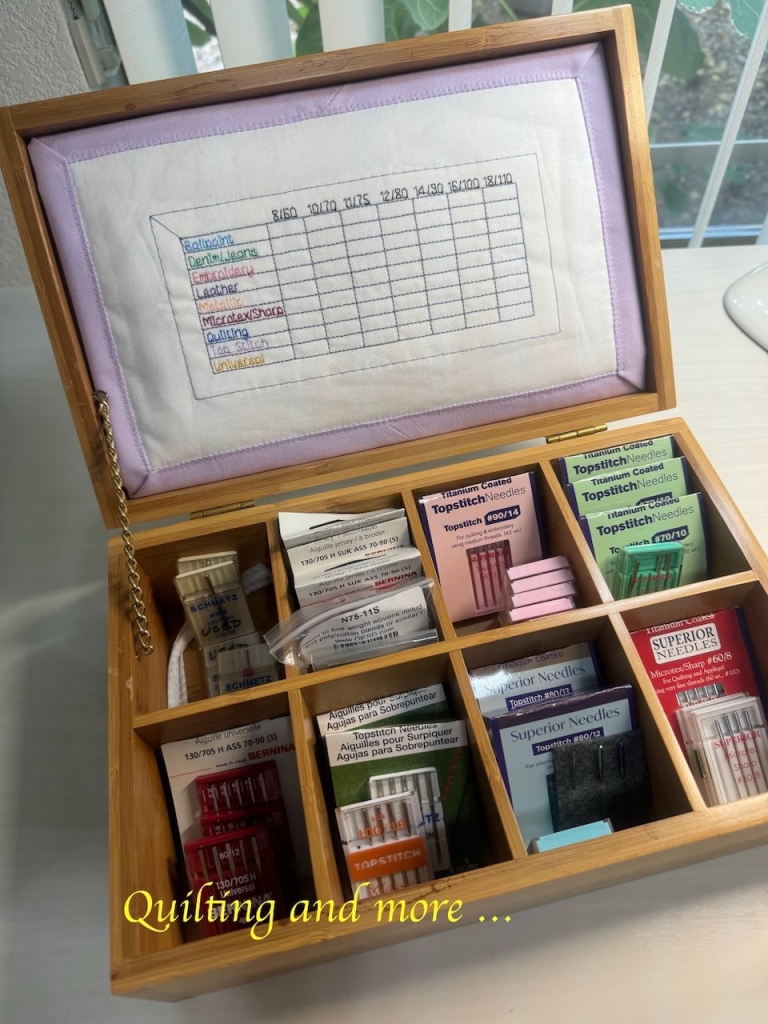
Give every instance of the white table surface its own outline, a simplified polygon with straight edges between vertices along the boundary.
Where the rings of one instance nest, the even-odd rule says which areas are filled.
[[[479,924],[184,1003],[168,1005],[113,998],[109,993],[107,906],[106,639],[105,536],[35,299],[28,289],[0,291],[2,480],[0,631],[0,1020],[4,1024],[111,1024],[115,1022],[318,1022],[366,1020],[369,1024],[440,1020],[442,1024],[511,1020],[524,1024],[672,1022],[763,1024],[768,1020],[768,852],[761,848],[520,913],[508,924]],[[730,323],[720,304],[723,291],[735,278],[768,258],[768,247],[671,251],[665,255],[680,413],[686,418],[760,539],[768,549],[768,356]]]

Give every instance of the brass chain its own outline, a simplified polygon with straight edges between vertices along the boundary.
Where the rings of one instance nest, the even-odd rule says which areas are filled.
[[[140,576],[136,559],[125,494],[112,430],[108,397],[104,392],[98,391],[94,396],[106,443],[110,473],[116,495],[129,583],[132,622],[135,647],[137,657],[151,654],[154,650],[148,625]]]

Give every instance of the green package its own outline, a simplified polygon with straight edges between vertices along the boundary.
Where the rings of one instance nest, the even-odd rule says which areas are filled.
[[[317,716],[317,725],[321,736],[333,733],[388,726],[448,720],[451,716],[442,684],[435,684],[428,687],[335,710]]]
[[[566,485],[566,491],[572,507],[578,515],[593,514],[611,509],[636,505],[652,500],[664,500],[668,498],[685,496],[689,491],[687,462],[683,456],[658,462],[628,467],[606,475],[579,479]]]
[[[425,769],[435,769],[438,777],[444,827],[450,854],[450,868],[442,873],[451,874],[471,870],[483,863],[487,839],[473,772],[465,725],[463,720],[387,727],[330,734],[325,738],[336,805],[341,807],[371,799],[369,780],[374,777],[409,773]],[[431,827],[440,829],[441,822],[426,823],[428,839]]]
[[[671,435],[657,438],[634,442],[611,448],[597,450],[566,457],[559,459],[561,478],[564,483],[595,476],[604,475],[623,469],[663,461],[676,456],[674,441]]]
[[[687,496],[645,503],[640,506],[627,507],[580,517],[580,523],[604,578],[612,590],[617,550],[626,545],[660,543],[675,541],[682,543],[685,552],[679,586],[706,580],[708,571],[707,547],[702,494],[696,493]]]

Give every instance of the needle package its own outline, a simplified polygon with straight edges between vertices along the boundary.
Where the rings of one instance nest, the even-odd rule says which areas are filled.
[[[266,633],[265,640],[273,656],[282,663],[296,666],[304,670],[339,664],[436,641],[438,634],[431,624],[431,615],[427,598],[434,581],[422,578],[413,583],[400,584],[378,594],[374,591],[343,595],[338,598],[301,609]]]
[[[205,647],[224,640],[253,633],[255,630],[235,562],[216,562],[205,568],[177,575],[175,579],[176,588],[183,603],[188,620],[201,647]]]
[[[431,866],[422,814],[415,791],[406,791],[337,808],[336,816],[349,876],[353,889],[359,888],[359,899],[379,897],[433,879],[434,875]]]
[[[239,574],[239,559],[236,551],[225,551],[200,555],[180,557],[177,561],[177,574],[183,574],[189,572],[198,571],[206,569],[213,565],[225,562],[233,562],[235,569]]]
[[[380,799],[393,798],[397,793],[413,792],[416,797],[424,827],[431,865],[435,872],[449,871],[451,867],[446,831],[445,818],[437,769],[429,767],[414,771],[395,773],[370,777],[368,784],[369,792],[372,799]]]
[[[331,733],[353,731],[358,729],[389,725],[412,724],[418,722],[437,721],[448,718],[448,706],[442,684],[436,684],[421,689],[361,703],[347,708],[337,709],[317,716],[316,721],[321,737]]]
[[[298,878],[310,877],[311,869],[293,736],[289,717],[266,720],[224,731],[164,744],[161,748],[181,844],[230,830],[234,815],[235,824],[274,814],[277,803],[283,806]],[[218,824],[216,831],[212,828],[215,820]],[[282,838],[281,850],[286,846]]]
[[[212,912],[201,916],[200,926],[203,936],[221,935],[249,926],[247,919],[254,920],[257,908],[266,901],[274,901],[275,907],[274,916],[279,919],[287,914],[269,831],[267,825],[256,825],[250,828],[228,833],[224,836],[206,838],[189,842],[184,847],[190,885],[195,893],[202,891],[205,899],[213,895]]]
[[[661,500],[673,497],[681,497],[689,493],[687,462],[683,456],[660,462],[631,466],[604,476],[578,478],[565,486],[566,492],[572,507],[577,515],[584,515],[621,507],[637,505],[650,500]]]
[[[211,696],[230,693],[277,680],[278,676],[277,666],[266,644],[257,642],[241,646],[220,652],[217,659],[215,684],[210,688]]]
[[[442,722],[382,727],[326,735],[326,743],[335,800],[339,808],[373,799],[394,798],[397,793],[414,793],[431,849],[430,863],[437,873],[456,873],[473,869],[482,862],[485,843],[483,824],[472,768],[465,724],[461,721]]]
[[[618,599],[628,598],[675,588],[679,585],[685,551],[682,543],[674,542],[627,545],[617,550],[612,587],[613,595]]]
[[[683,497],[648,502],[640,506],[620,508],[580,517],[580,523],[600,569],[609,587],[613,586],[617,555],[621,546],[678,542],[683,545],[684,555],[679,582],[681,586],[706,580],[708,571],[708,556],[703,499],[700,492]]]
[[[197,776],[194,782],[198,801],[203,814],[242,812],[275,800],[281,799],[281,790],[277,766],[273,760],[209,774]]]
[[[487,725],[492,717],[581,693],[597,690],[600,684],[598,668],[592,643],[580,643],[568,647],[500,664],[469,670],[470,682]]]
[[[205,670],[209,696],[217,696],[220,692],[219,658],[224,653],[260,645],[262,639],[257,631],[245,635],[229,639],[221,643],[208,645],[201,649]]]
[[[684,747],[676,712],[682,708],[717,698],[742,693],[758,698],[763,695],[742,614],[739,609],[724,609],[709,614],[636,631],[631,634],[632,639],[665,713],[679,742]]]
[[[307,543],[285,547],[295,580],[317,578],[335,567],[373,557],[394,549],[408,546],[410,542],[408,523],[403,509],[390,510],[361,519],[357,518],[326,526]]]
[[[605,475],[623,469],[642,466],[667,460],[676,456],[674,441],[670,435],[656,438],[633,442],[619,446],[563,457],[559,461],[561,477],[564,483],[572,482],[584,478]]]
[[[291,569],[295,594],[300,607],[323,602],[343,594],[367,590],[381,590],[422,576],[421,555],[410,543],[409,525],[403,508],[378,510],[360,515],[325,513],[304,514],[280,513],[279,520],[281,535]]]
[[[421,554],[415,547],[407,546],[333,566],[312,577],[294,577],[294,588],[298,602],[301,608],[330,600],[342,594],[369,591],[379,592],[401,583],[422,578]]]
[[[631,686],[626,685],[576,696],[530,709],[494,718],[492,723],[493,739],[497,757],[512,803],[516,818],[526,844],[534,838],[551,833],[555,828],[549,796],[548,777],[552,774],[553,750],[558,747],[630,731],[636,727],[634,697]]]
[[[287,815],[282,799],[267,802],[239,811],[222,811],[202,814],[200,819],[203,838],[220,836],[262,824],[268,826],[273,849],[279,853],[278,867],[282,874],[283,867],[293,867],[293,852]]]
[[[702,704],[682,708],[676,713],[693,774],[709,806],[724,804],[747,797],[768,792],[768,743],[766,739],[766,722],[759,700],[753,696],[739,694],[732,696],[724,696]]]
[[[404,514],[403,508],[393,508],[360,513],[337,513],[333,512],[315,513],[280,512],[278,516],[278,525],[282,542],[287,551],[308,544],[325,539],[358,527],[401,518]]]
[[[506,572],[510,567],[542,558],[542,549],[534,477],[531,472],[499,478],[423,497],[420,501],[420,511],[451,619],[457,621],[494,612],[505,606]]]

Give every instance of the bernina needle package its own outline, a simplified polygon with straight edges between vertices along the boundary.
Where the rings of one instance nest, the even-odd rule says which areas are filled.
[[[408,546],[353,560],[345,564],[338,564],[312,577],[294,577],[294,587],[299,604],[302,608],[323,602],[343,594],[353,594],[368,590],[385,591],[395,585],[422,578],[421,555],[416,548]]]
[[[532,472],[499,478],[423,497],[420,502],[420,511],[451,620],[457,621],[491,613],[504,607],[507,585],[506,572],[510,567],[540,559],[542,551],[534,478]]]
[[[283,800],[299,878],[311,876],[308,843],[303,824],[304,816],[290,718],[285,717],[257,722],[221,732],[164,744],[161,748],[182,845],[212,833],[204,828],[202,818],[211,812],[245,814],[256,802],[271,810],[278,792]],[[241,784],[235,776],[250,767],[257,770],[273,766],[260,772],[253,793],[248,780]],[[216,785],[202,785],[204,779],[217,778]],[[260,791],[258,799],[253,796]]]
[[[407,520],[403,509],[387,510],[365,517],[351,519],[319,527],[308,542],[285,547],[295,579],[309,578],[313,579],[338,566],[375,556],[409,544],[409,533]]]
[[[629,731],[637,727],[632,686],[626,685],[578,696],[495,718],[492,723],[494,745],[500,766],[525,843],[555,831],[549,797],[548,777],[553,773],[552,750],[559,745],[579,743]]]
[[[340,533],[369,525],[398,519],[404,517],[404,511],[401,507],[360,513],[337,513],[333,512],[313,513],[281,512],[277,515],[281,539],[287,551],[335,536]]]
[[[422,575],[420,552],[410,545],[409,529],[403,508],[381,510],[359,516],[329,514],[281,514],[279,521],[281,534],[293,575],[294,590],[300,607],[321,602],[339,595],[369,589],[380,590]]]

